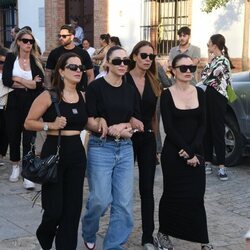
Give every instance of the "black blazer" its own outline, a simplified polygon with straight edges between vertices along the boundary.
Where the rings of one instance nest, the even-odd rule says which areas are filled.
[[[14,63],[16,59],[16,55],[15,55],[12,53],[8,53],[6,57],[6,59],[3,68],[2,80],[4,85],[11,88],[14,82],[13,83],[12,76],[13,76],[12,74]],[[41,84],[37,84],[37,86],[36,90],[41,90],[43,82],[44,82],[44,75],[40,68],[37,66],[34,58],[31,54],[30,56],[30,62],[33,80],[36,75],[39,75],[41,78]]]

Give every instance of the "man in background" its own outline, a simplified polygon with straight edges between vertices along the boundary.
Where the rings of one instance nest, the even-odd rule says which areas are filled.
[[[70,21],[71,25],[75,30],[74,44],[77,46],[81,45],[84,38],[84,33],[83,28],[79,26],[79,19],[76,17],[72,17]]]
[[[191,44],[189,40],[190,40],[191,34],[191,30],[189,27],[186,26],[182,27],[178,30],[179,41],[179,45],[175,47],[171,48],[171,49],[169,53],[169,67],[171,71],[172,60],[173,62],[174,57],[180,54],[186,54],[191,57],[194,64],[195,65],[197,66],[199,64],[201,55],[200,52],[200,48]],[[192,81],[193,84],[196,84],[197,80],[197,78],[196,74]]]
[[[59,35],[58,33],[58,38],[61,45],[51,51],[48,57],[45,69],[45,85],[48,89],[52,86],[51,81],[53,70],[54,70],[58,60],[61,55],[68,52],[72,52],[75,53],[80,56],[80,57],[85,68],[82,78],[77,87],[79,90],[84,91],[86,90],[87,84],[94,80],[94,75],[92,62],[88,53],[88,52],[79,47],[74,44],[75,30],[71,25],[65,25],[61,26]]]
[[[20,30],[20,28],[16,26],[12,28],[11,31],[10,36],[11,34],[12,42],[10,46],[10,50],[12,50],[14,42],[16,35]]]

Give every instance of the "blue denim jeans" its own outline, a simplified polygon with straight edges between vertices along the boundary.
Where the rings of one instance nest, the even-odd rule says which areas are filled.
[[[110,221],[103,245],[103,249],[106,250],[117,249],[115,250],[123,249],[122,245],[126,242],[133,228],[133,215],[132,211],[133,193],[133,179],[134,165],[132,141],[130,139],[122,140],[117,142],[110,139],[101,139],[93,135],[91,135],[89,140],[87,158],[87,172],[89,187],[89,195],[85,214],[82,219],[82,234],[84,241],[94,243],[96,240],[96,234],[99,228],[99,222],[100,218],[106,211],[111,204]]]

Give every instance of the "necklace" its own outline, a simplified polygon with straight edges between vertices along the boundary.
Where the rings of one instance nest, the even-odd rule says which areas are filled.
[[[114,87],[120,87],[122,84],[122,79],[119,79],[119,82],[114,82],[116,83],[111,82],[110,78],[109,80],[108,77],[104,77],[104,78],[108,84],[109,84]]]

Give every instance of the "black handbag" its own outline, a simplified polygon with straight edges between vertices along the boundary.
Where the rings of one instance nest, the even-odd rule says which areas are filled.
[[[42,159],[39,156],[35,155],[35,137],[32,138],[31,146],[31,150],[23,157],[22,162],[22,171],[21,173],[22,177],[27,179],[35,183],[42,184],[49,183],[47,182],[54,183],[57,181],[57,168],[59,161],[60,156],[59,156],[61,137],[61,130],[59,130],[58,140],[57,145],[57,149],[56,154],[52,155],[49,156]],[[54,104],[56,110],[57,116],[61,116],[59,108],[57,95],[55,91],[50,91],[52,103]]]

